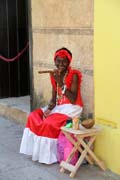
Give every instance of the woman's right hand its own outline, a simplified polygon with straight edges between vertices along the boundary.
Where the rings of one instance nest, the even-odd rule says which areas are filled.
[[[47,109],[44,113],[45,118],[50,114],[51,110],[49,109]]]
[[[58,84],[60,86],[64,85],[63,84],[63,80],[61,71],[60,71],[57,69],[56,69],[51,73],[55,80]]]

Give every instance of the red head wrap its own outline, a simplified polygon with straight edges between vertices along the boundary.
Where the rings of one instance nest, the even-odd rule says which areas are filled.
[[[67,58],[69,61],[70,63],[72,59],[72,56],[65,50],[60,50],[56,52],[54,56],[54,62],[57,56],[59,56],[61,58],[67,57]]]

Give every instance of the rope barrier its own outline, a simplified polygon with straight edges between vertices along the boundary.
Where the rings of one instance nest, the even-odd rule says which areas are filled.
[[[26,50],[28,48],[29,44],[29,42],[27,42],[27,43],[23,50],[16,55],[15,57],[11,58],[7,58],[1,55],[0,54],[0,59],[6,62],[12,62],[19,58]]]

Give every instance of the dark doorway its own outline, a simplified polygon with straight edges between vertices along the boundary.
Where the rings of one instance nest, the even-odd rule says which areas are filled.
[[[12,58],[17,56],[24,48],[28,42],[28,0],[0,0],[0,55],[7,58]],[[27,47],[24,52],[20,57],[15,60],[11,62],[6,62],[1,59],[0,60],[0,98],[13,97],[28,95],[30,94],[29,77],[29,51]]]

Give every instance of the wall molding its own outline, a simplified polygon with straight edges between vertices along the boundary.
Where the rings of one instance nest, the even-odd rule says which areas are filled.
[[[90,27],[73,28],[69,27],[62,28],[60,27],[48,27],[50,28],[46,27],[42,28],[38,27],[33,27],[32,30],[33,33],[48,34],[60,34],[75,35],[93,35],[94,31],[94,29]]]

